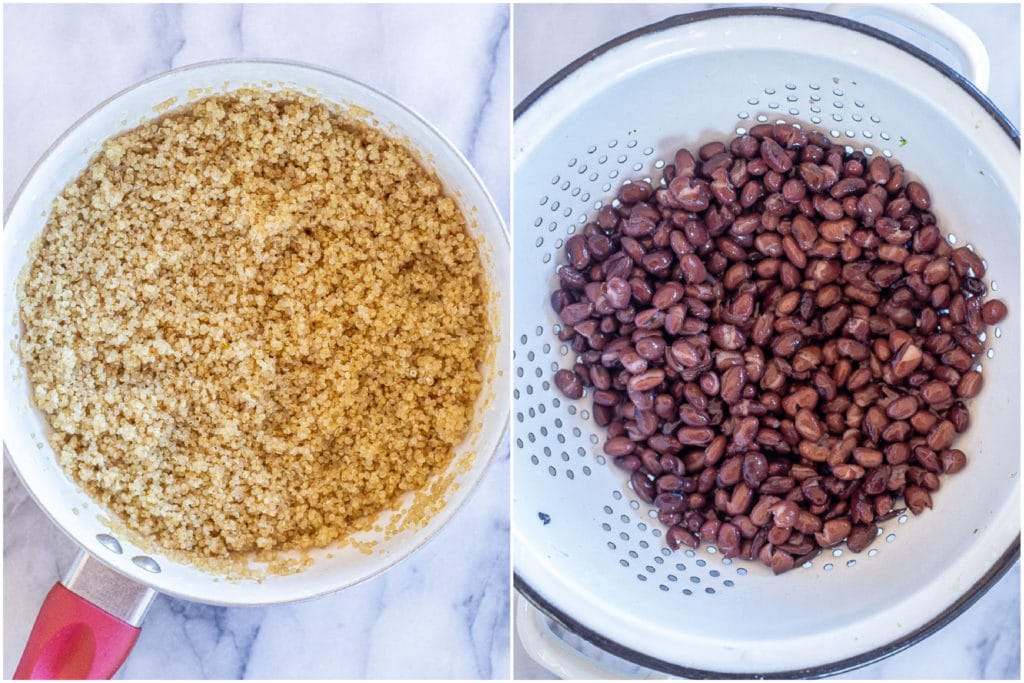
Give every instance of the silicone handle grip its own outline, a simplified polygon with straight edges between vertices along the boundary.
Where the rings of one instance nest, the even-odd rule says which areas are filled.
[[[48,594],[41,608],[14,676],[15,679],[110,679],[123,663],[137,640],[140,630],[113,616],[57,583]]]

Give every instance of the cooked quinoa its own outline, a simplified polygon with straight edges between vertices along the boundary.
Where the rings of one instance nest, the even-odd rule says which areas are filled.
[[[52,443],[62,467],[126,526],[165,548],[203,558],[223,558],[258,551],[322,547],[346,535],[446,468],[469,427],[482,382],[481,366],[491,339],[481,259],[458,206],[404,145],[347,113],[299,93],[242,90],[203,99],[111,139],[57,199],[22,283],[21,314],[25,329],[20,349],[36,398],[53,428]]]

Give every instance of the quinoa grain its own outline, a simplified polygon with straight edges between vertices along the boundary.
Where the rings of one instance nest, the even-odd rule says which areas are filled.
[[[21,315],[25,328],[20,350],[39,405],[53,428],[52,442],[62,468],[129,528],[166,548],[200,558],[221,558],[255,552],[321,547],[348,536],[360,523],[395,505],[401,493],[420,489],[446,468],[469,427],[482,382],[481,365],[492,340],[480,255],[455,202],[402,144],[352,116],[300,93],[243,90],[202,99],[111,139],[57,199],[21,285]]]

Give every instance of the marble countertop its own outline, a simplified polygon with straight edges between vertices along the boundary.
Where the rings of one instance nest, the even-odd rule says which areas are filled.
[[[1020,679],[1020,592],[1021,578],[1019,561],[989,592],[950,625],[907,650],[882,661],[839,677],[857,679]],[[691,3],[682,8],[665,4],[632,4],[626,5],[517,5],[514,9],[514,102],[519,102],[554,73],[584,53],[621,34],[679,13],[722,6]],[[1016,4],[996,5],[943,5],[945,9],[975,29],[989,50],[993,66],[989,96],[1019,130],[1020,126],[1020,6]],[[530,658],[517,638],[513,652],[515,679],[551,679],[551,674]],[[890,31],[946,61],[952,56],[923,38],[874,16],[863,21]],[[644,676],[644,670],[616,658],[600,656],[590,644],[570,636],[573,646],[631,677]],[[825,5],[803,4],[802,8],[821,11]]]
[[[507,221],[508,205],[510,16],[508,6],[190,5],[22,5],[5,7],[4,201],[6,206],[35,161],[62,132],[96,104],[140,80],[178,66],[220,58],[279,58],[316,64],[377,87],[411,106],[452,140],[479,171]],[[118,676],[125,678],[508,678],[510,670],[509,625],[508,445],[506,441],[473,497],[438,536],[404,562],[379,577],[330,596],[298,604],[257,608],[221,608],[159,596],[148,614],[140,639]],[[11,677],[43,596],[73,560],[77,548],[37,507],[4,461],[4,677]]]

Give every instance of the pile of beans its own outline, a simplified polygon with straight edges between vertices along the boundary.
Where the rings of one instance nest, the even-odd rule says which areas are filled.
[[[730,141],[705,144],[696,155],[679,149],[659,189],[642,180],[624,184],[615,201],[568,241],[551,304],[563,322],[559,335],[577,354],[575,367],[557,371],[553,381],[567,398],[578,399],[590,388],[595,422],[608,429],[603,451],[629,473],[636,496],[655,506],[670,548],[713,544],[725,558],[759,559],[778,574],[843,541],[853,552],[861,552],[875,540],[878,523],[908,509],[916,515],[930,507],[941,476],[963,470],[967,457],[952,445],[970,421],[964,401],[977,395],[983,385],[975,357],[985,349],[979,335],[1008,314],[1003,301],[985,301],[984,261],[968,248],[952,248],[936,225],[927,189],[885,158],[847,150],[820,134],[789,125],[761,124]]]

